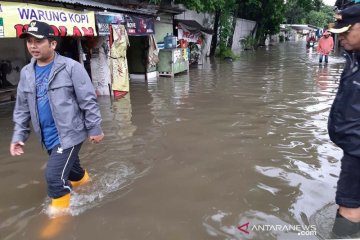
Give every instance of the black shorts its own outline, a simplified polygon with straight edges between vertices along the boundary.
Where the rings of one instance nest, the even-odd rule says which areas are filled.
[[[49,155],[49,158],[45,172],[45,176],[47,181],[48,189],[48,193],[49,197],[54,198],[58,198],[63,196],[71,191],[71,185],[69,181],[79,181],[83,177],[85,172],[83,168],[81,167],[79,157],[78,155],[81,148],[82,143],[67,149],[62,149],[60,145],[55,146],[52,150],[48,151]]]

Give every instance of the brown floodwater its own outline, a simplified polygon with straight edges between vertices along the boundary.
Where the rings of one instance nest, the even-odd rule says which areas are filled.
[[[71,204],[71,216],[57,221],[47,217],[45,209],[50,202],[46,195],[44,172],[47,156],[33,135],[26,143],[24,156],[14,158],[10,156],[8,149],[13,127],[12,118],[13,103],[0,105],[0,185],[1,189],[0,206],[0,240],[43,239],[43,231],[53,228],[53,239],[122,239],[135,240],[272,239],[316,239],[326,236],[331,227],[328,222],[335,216],[334,194],[340,167],[341,151],[329,141],[326,128],[329,109],[336,93],[344,61],[341,56],[330,56],[329,65],[319,65],[317,55],[311,50],[306,49],[304,42],[290,42],[242,53],[239,60],[233,62],[208,60],[205,64],[173,79],[165,78],[147,82],[131,81],[131,92],[121,100],[112,101],[107,97],[99,97],[103,121],[103,127],[106,137],[104,141],[97,145],[86,143],[81,150],[82,163],[93,178],[90,184],[73,192]]]

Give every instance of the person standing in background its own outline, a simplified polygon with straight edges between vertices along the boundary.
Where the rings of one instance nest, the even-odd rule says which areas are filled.
[[[309,47],[307,48],[314,47],[314,45],[317,40],[313,31],[311,31],[308,35],[306,39],[307,45],[305,46]]]
[[[330,32],[329,31],[325,31],[323,34],[323,35],[319,40],[317,48],[317,52],[319,53],[319,63],[322,63],[323,59],[324,57],[325,59],[325,63],[328,63],[328,56],[333,49],[334,45],[334,42]]]

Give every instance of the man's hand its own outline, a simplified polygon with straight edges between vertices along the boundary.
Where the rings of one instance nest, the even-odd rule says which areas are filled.
[[[20,141],[19,142],[13,143],[11,143],[10,148],[10,154],[13,156],[18,156],[23,154],[24,153],[23,149],[24,143]]]
[[[90,142],[93,143],[99,143],[104,138],[104,134],[103,133],[100,135],[94,136],[90,136],[89,139]]]

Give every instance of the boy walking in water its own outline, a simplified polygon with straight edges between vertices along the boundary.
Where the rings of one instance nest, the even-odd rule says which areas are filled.
[[[20,79],[17,90],[17,96],[13,116],[13,120],[15,124],[12,140],[10,146],[10,152],[13,157],[24,153],[23,146],[30,133],[29,123],[31,119],[35,134],[46,149],[49,155],[45,173],[48,189],[48,194],[51,199],[50,212],[54,214],[61,213],[68,209],[70,204],[70,194],[72,187],[89,181],[89,174],[81,167],[78,155],[82,144],[87,138],[94,143],[98,143],[103,139],[104,135],[100,125],[102,120],[94,89],[87,72],[81,64],[69,58],[62,56],[55,52],[57,43],[54,38],[54,31],[48,23],[37,21],[31,21],[27,30],[19,36],[26,39],[27,48],[32,57],[31,62],[21,70]]]

